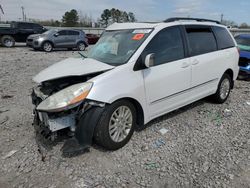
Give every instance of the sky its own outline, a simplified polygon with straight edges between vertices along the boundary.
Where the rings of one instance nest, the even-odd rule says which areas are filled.
[[[95,20],[100,17],[101,14],[104,9],[117,8],[129,12],[129,11],[134,13],[138,21],[161,21],[169,17],[182,16],[198,17],[203,18],[220,20],[221,14],[223,14],[225,19],[234,21],[239,24],[244,22],[250,24],[250,0],[175,0],[104,0],[33,0],[0,0],[0,4],[1,4],[5,14],[4,15],[0,13],[2,21],[7,21],[20,20],[22,17],[21,7],[23,6],[27,18],[46,20],[50,19],[61,20],[63,14],[67,11],[74,9],[82,12],[82,14],[86,14],[90,16]]]

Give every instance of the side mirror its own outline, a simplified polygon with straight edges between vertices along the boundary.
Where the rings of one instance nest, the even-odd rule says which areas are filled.
[[[60,35],[57,33],[55,33],[54,36],[57,37]]]
[[[155,65],[155,54],[153,53],[149,54],[148,54],[145,59],[145,62],[144,63],[147,68],[151,67]]]

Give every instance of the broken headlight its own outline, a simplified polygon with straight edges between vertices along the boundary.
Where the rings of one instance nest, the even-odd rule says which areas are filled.
[[[54,112],[58,112],[76,107],[78,105],[85,99],[90,91],[93,84],[94,83],[89,82],[85,82],[85,83],[76,84],[68,87],[52,95],[43,101],[38,105],[36,109],[39,111]]]

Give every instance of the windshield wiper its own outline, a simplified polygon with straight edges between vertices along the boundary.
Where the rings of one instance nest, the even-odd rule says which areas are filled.
[[[80,57],[86,58],[88,57],[80,52],[77,53],[80,55],[82,56]]]

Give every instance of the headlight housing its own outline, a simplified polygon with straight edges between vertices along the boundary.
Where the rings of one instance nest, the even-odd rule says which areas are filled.
[[[93,83],[89,82],[85,82],[85,83],[76,84],[68,87],[52,95],[43,101],[38,105],[36,109],[39,111],[54,112],[59,112],[65,110],[70,109],[78,105],[86,98],[90,91],[92,87]]]

